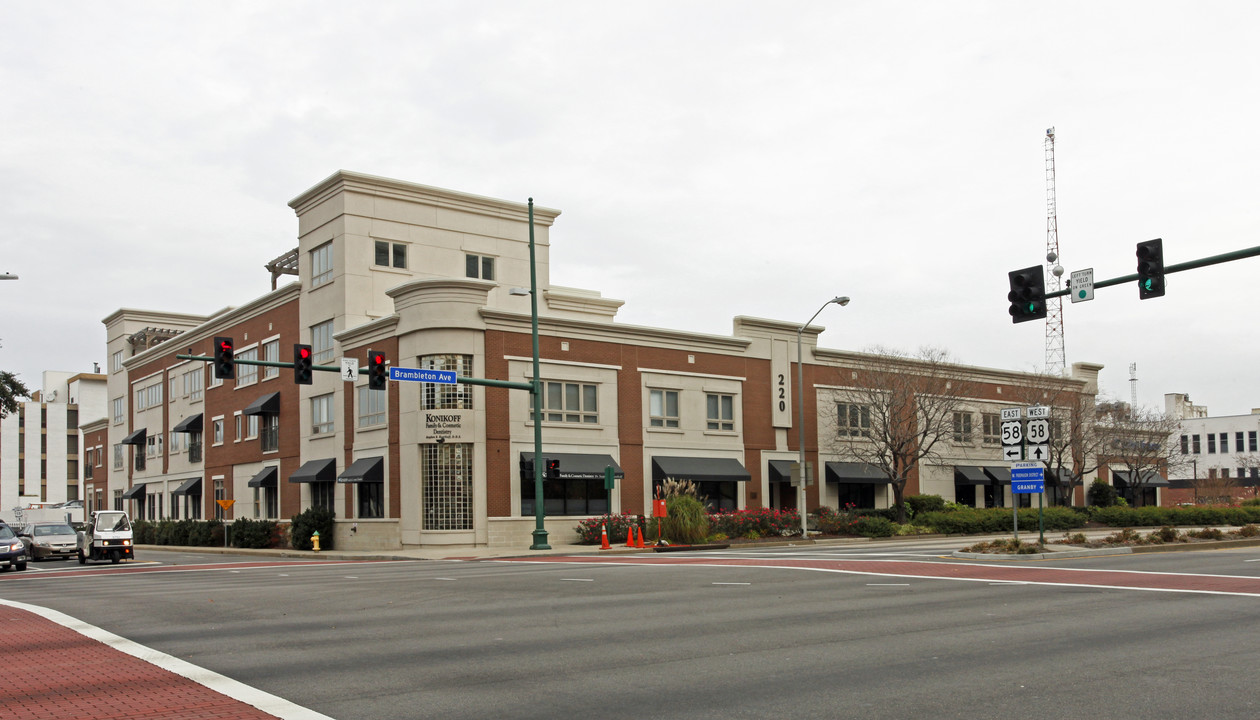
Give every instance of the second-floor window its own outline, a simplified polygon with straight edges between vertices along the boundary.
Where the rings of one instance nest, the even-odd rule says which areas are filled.
[[[279,416],[274,414],[262,415],[261,440],[261,448],[262,452],[273,452],[278,450],[279,433],[278,428]]]
[[[376,240],[375,243],[375,266],[406,269],[406,245],[401,243],[391,243],[387,241]]]
[[[649,393],[649,419],[651,427],[678,428],[680,419],[679,414],[678,398],[679,394],[677,390],[651,389]]]
[[[125,410],[124,405],[124,398],[121,397],[112,399],[112,420],[113,424],[119,424],[123,423]]]
[[[279,362],[280,358],[280,348],[279,339],[265,342],[262,347],[262,360],[270,362]],[[263,367],[262,373],[263,379],[268,379],[278,377],[279,373],[279,367]]]
[[[423,410],[443,409],[473,409],[471,386],[464,384],[424,383],[422,394]],[[472,356],[460,354],[422,355],[419,360],[420,368],[427,369],[452,371],[462,377],[472,375]]]
[[[869,437],[871,422],[869,406],[850,403],[837,403],[837,421],[840,436],[858,436]]]
[[[953,415],[953,438],[955,442],[964,443],[971,442],[972,436],[972,414],[967,412],[955,412]]]
[[[333,330],[334,326],[333,319],[311,326],[312,364],[330,364],[333,359]]]
[[[184,395],[191,400],[201,400],[203,393],[203,372],[202,367],[183,373],[183,385]]]
[[[466,256],[466,276],[470,278],[479,278],[485,280],[495,280],[495,258],[491,257],[468,253]]]
[[[734,395],[710,393],[706,395],[707,417],[707,430],[734,431]]]
[[[250,364],[245,364],[237,363],[235,370],[235,383],[236,387],[256,383],[258,379],[258,366]],[[258,358],[258,348],[254,347],[236,352],[235,357],[238,360],[247,360],[256,361]]]
[[[333,394],[328,394],[311,398],[312,434],[332,433],[334,429],[333,410]]]
[[[585,423],[598,424],[597,385],[555,381],[543,381],[543,418],[550,422]]]
[[[358,399],[358,424],[360,428],[381,425],[386,423],[386,392],[382,390],[374,390],[366,386],[362,386],[357,389]]]
[[[983,444],[988,445],[999,445],[1001,442],[1001,424],[1000,415],[995,413],[982,413],[983,433]]]

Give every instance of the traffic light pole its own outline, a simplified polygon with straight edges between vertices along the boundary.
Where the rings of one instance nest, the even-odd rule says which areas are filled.
[[[1167,266],[1162,270],[1165,275],[1252,257],[1260,256],[1260,246],[1254,247]],[[1139,279],[1139,275],[1135,273],[1092,283],[1095,289],[1135,282]],[[1052,298],[1071,294],[1073,289],[1069,287],[1058,291],[1046,293],[1045,298]]]

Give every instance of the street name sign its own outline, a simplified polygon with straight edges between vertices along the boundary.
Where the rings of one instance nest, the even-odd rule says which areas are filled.
[[[391,366],[389,370],[389,379],[395,381],[404,381],[457,384],[457,373],[453,371],[428,369],[410,368]]]

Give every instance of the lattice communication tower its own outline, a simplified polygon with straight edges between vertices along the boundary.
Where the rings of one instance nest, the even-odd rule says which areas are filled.
[[[1055,131],[1052,127],[1047,129],[1044,143],[1047,196],[1046,280],[1048,293],[1059,291],[1064,270],[1059,262],[1059,248],[1057,228],[1057,207],[1055,183],[1055,158],[1054,153]],[[1062,296],[1046,299],[1045,344],[1045,373],[1065,374],[1066,370],[1062,300]]]

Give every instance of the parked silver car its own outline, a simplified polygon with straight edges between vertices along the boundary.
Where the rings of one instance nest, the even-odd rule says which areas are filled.
[[[32,522],[20,527],[17,534],[22,539],[30,559],[34,561],[52,558],[68,558],[76,555],[77,547],[77,532],[69,525],[63,522]]]

